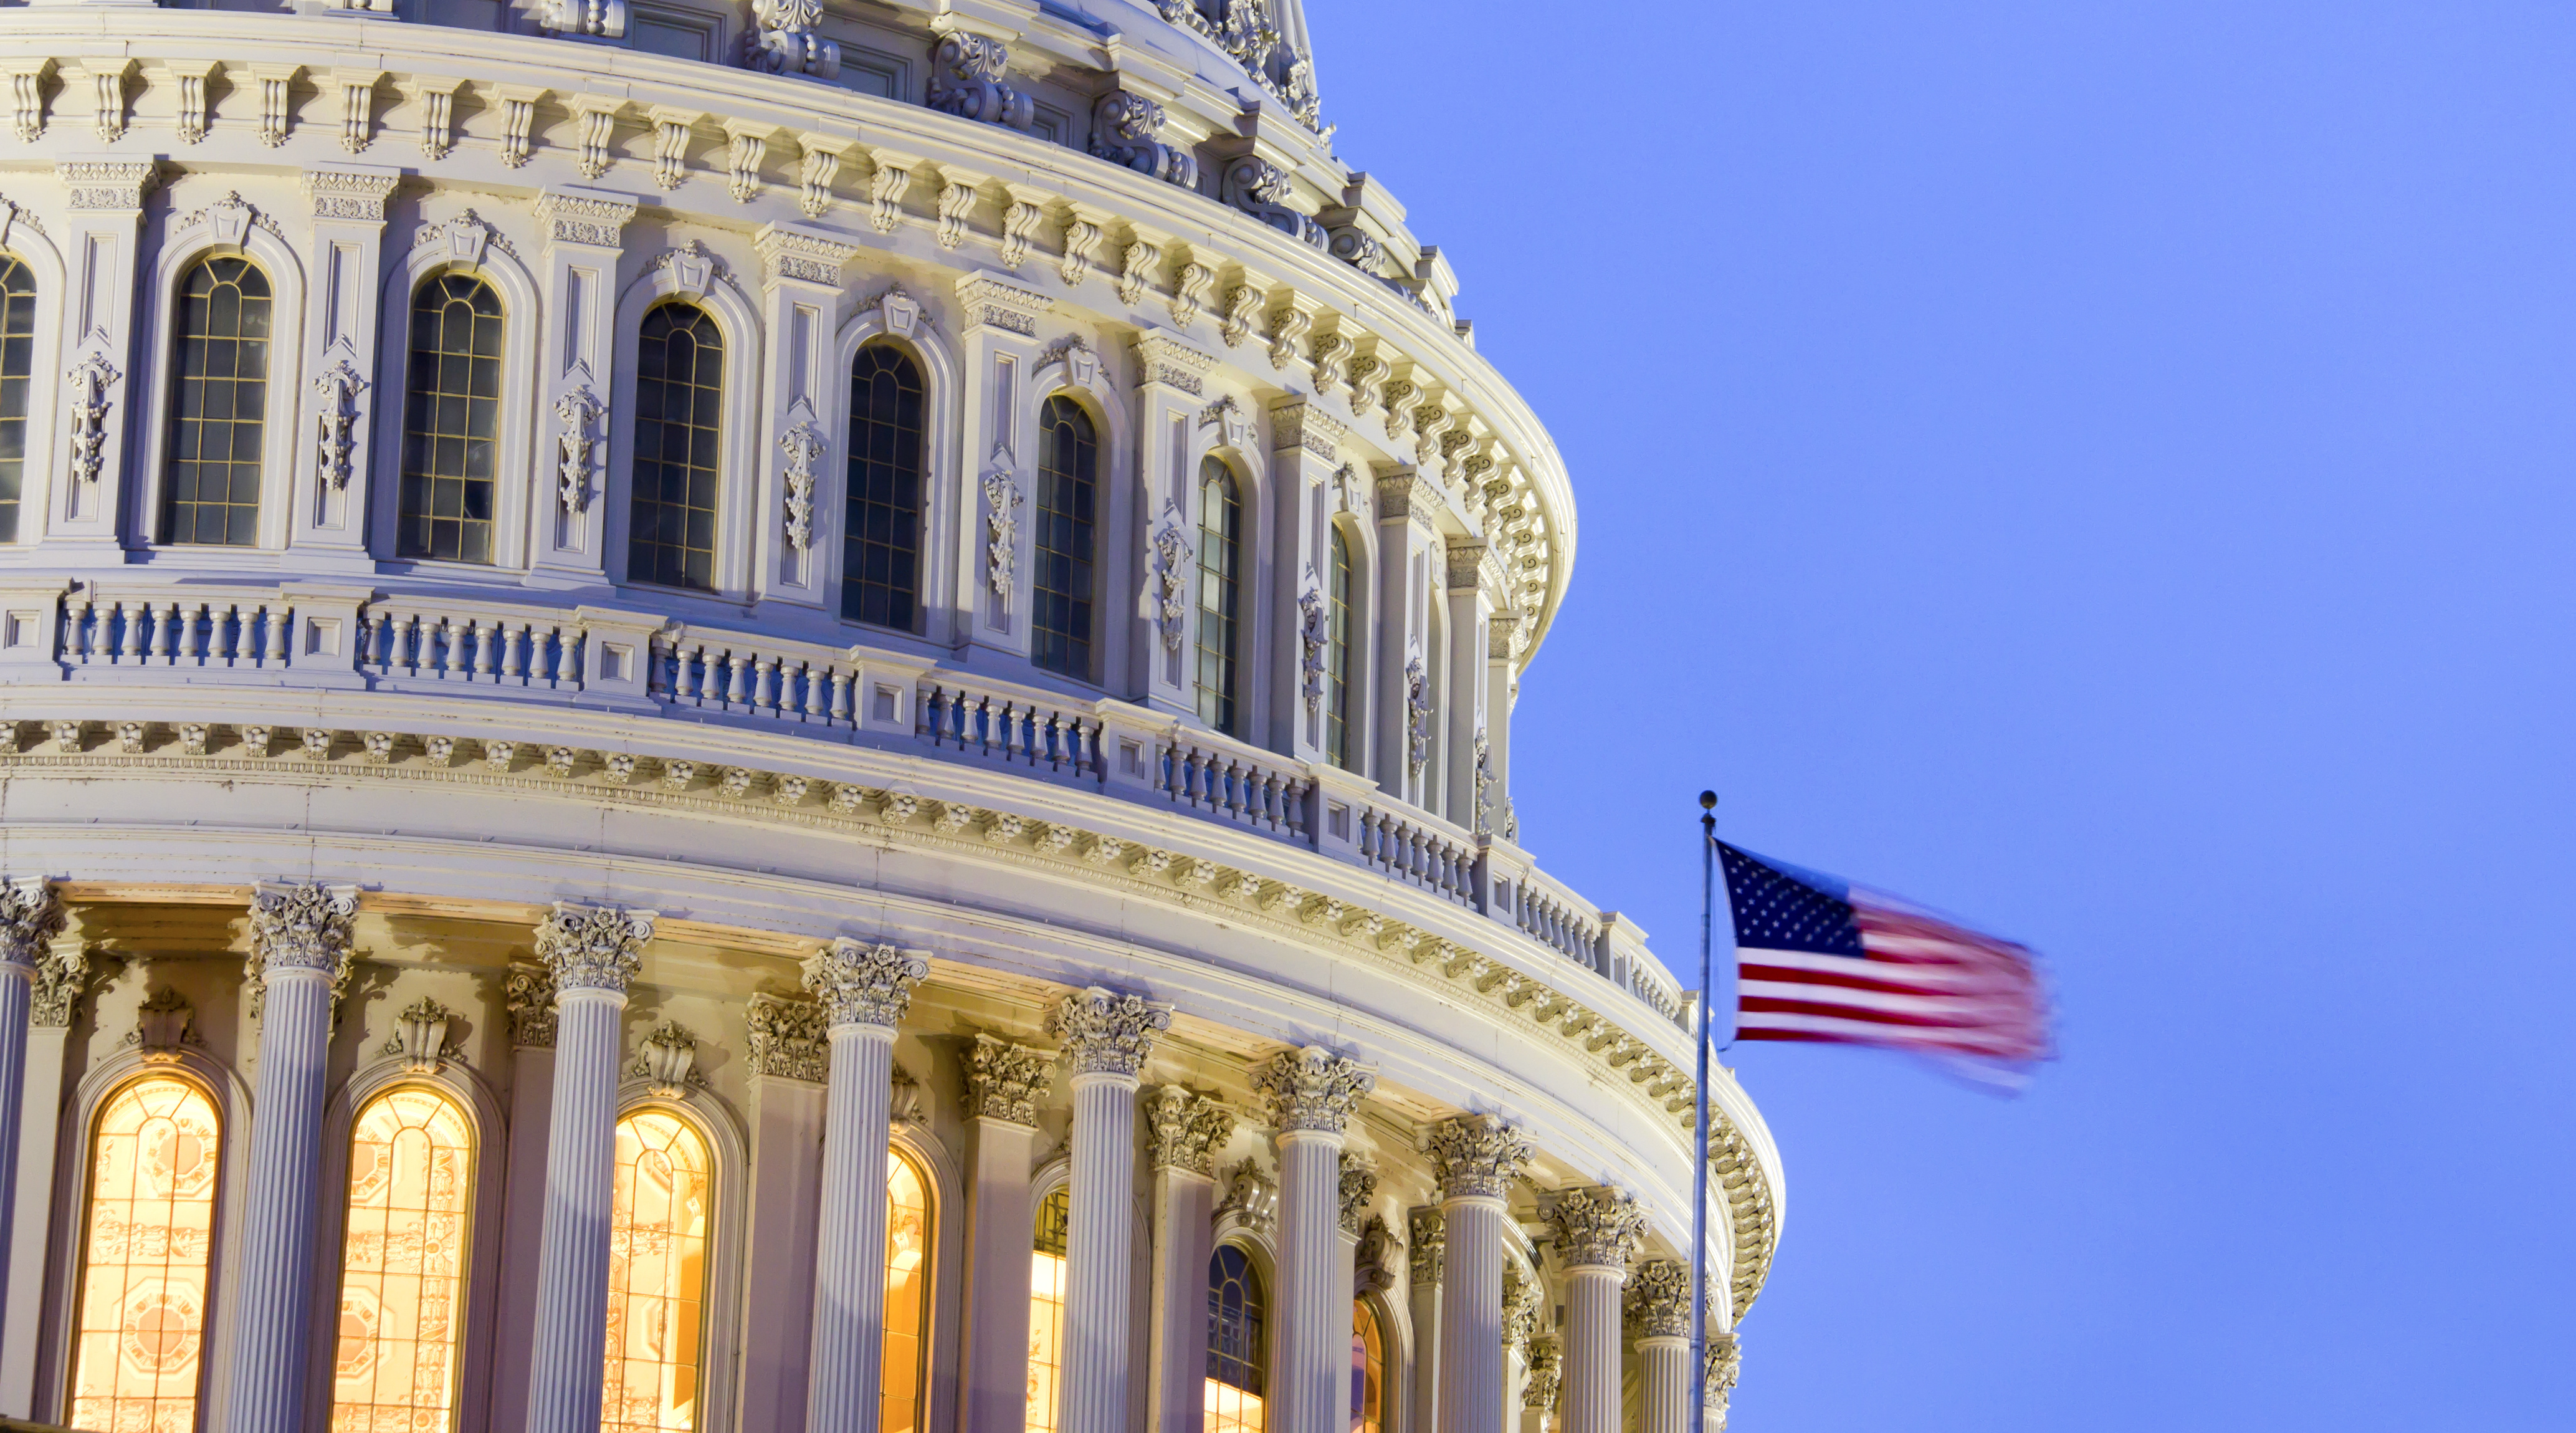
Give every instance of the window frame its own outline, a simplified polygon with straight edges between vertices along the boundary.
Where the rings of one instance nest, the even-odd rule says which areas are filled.
[[[367,542],[370,554],[390,572],[424,571],[481,573],[527,571],[532,561],[533,494],[551,494],[550,463],[540,473],[534,448],[538,323],[537,287],[533,278],[502,246],[496,232],[475,263],[455,259],[446,243],[415,244],[405,262],[386,276],[380,296],[376,375],[384,375],[397,395],[408,393],[409,321],[415,294],[433,278],[448,274],[464,274],[491,285],[500,297],[504,317],[498,467],[494,520],[494,561],[489,566],[429,558],[397,558],[403,427],[397,407],[390,422],[369,423]],[[537,474],[520,481],[513,474]]]
[[[1279,1282],[1273,1250],[1264,1242],[1245,1232],[1214,1238],[1208,1246],[1208,1266],[1200,1279],[1202,1305],[1213,1292],[1213,1263],[1228,1248],[1238,1251],[1260,1284],[1263,1297],[1263,1317],[1260,1352],[1263,1389],[1258,1396],[1262,1399],[1265,1428],[1276,1416],[1281,1328],[1276,1305]],[[1206,1348],[1202,1376],[1202,1418],[1205,1414],[1204,1386],[1218,1382],[1213,1366],[1214,1349]]]
[[[61,258],[49,239],[28,226],[12,224],[0,249],[27,269],[33,283],[33,340],[20,491],[14,541],[0,543],[0,554],[35,545],[58,527],[65,515],[57,511],[54,465],[56,428],[69,422],[68,404],[59,397],[66,387],[56,376],[67,371],[59,356],[62,346],[60,304],[64,285]]]
[[[942,398],[945,387],[919,344],[883,331],[864,335],[849,347],[847,361],[839,367],[840,394],[834,439],[817,476],[815,550],[824,557],[817,565],[829,573],[823,601],[844,625],[865,632],[917,638],[928,632],[938,593],[933,574],[944,566],[934,534],[942,506],[937,483],[940,450],[950,441]],[[915,511],[913,621],[908,627],[880,624],[848,615],[844,606],[851,577],[847,560],[847,529],[852,493],[851,470],[859,425],[853,397],[856,364],[869,348],[882,348],[908,361],[920,386],[922,423]],[[822,487],[832,490],[826,502]]]
[[[1211,451],[1200,458],[1194,486],[1196,547],[1193,572],[1189,683],[1194,708],[1203,724],[1222,735],[1245,741],[1249,735],[1248,653],[1254,628],[1254,584],[1247,580],[1250,563],[1248,481],[1229,460]],[[1212,526],[1211,489],[1221,486],[1230,514],[1231,532]],[[1212,606],[1206,589],[1213,575],[1220,575],[1229,588],[1224,606]],[[1227,624],[1223,648],[1210,647],[1207,630],[1212,615]],[[1213,690],[1201,679],[1212,659],[1222,667],[1223,687]],[[1214,564],[1210,548],[1221,540],[1226,547],[1224,564]],[[1207,711],[1212,693],[1218,710],[1213,716]]]
[[[1027,611],[1029,664],[1033,670],[1059,679],[1091,687],[1105,687],[1115,659],[1111,634],[1122,626],[1108,608],[1109,567],[1122,559],[1120,539],[1127,526],[1118,521],[1117,450],[1105,414],[1087,390],[1060,385],[1038,394],[1032,413],[1026,521],[1030,529],[1022,584]],[[1043,522],[1046,413],[1059,400],[1078,410],[1090,424],[1093,453],[1089,612],[1091,621],[1087,670],[1077,672],[1043,664],[1037,661],[1039,540]]]
[[[834,335],[827,372],[831,380],[818,421],[829,437],[816,496],[815,528],[820,561],[812,564],[813,586],[806,590],[858,640],[942,658],[971,633],[973,593],[959,573],[982,569],[966,563],[967,550],[981,551],[981,542],[967,542],[983,525],[971,513],[961,514],[957,475],[965,470],[959,396],[963,388],[961,361],[942,330],[932,327],[926,311],[876,302],[847,318]],[[926,425],[923,479],[919,622],[912,632],[839,617],[843,564],[841,536],[846,524],[846,470],[852,426],[848,400],[849,376],[859,350],[872,342],[892,345],[917,365],[924,383]]]
[[[508,290],[486,271],[458,266],[439,266],[417,277],[402,308],[400,389],[381,427],[391,431],[393,462],[389,465],[387,503],[391,512],[390,537],[385,547],[395,562],[456,567],[478,571],[504,568],[504,555],[513,549],[510,513],[514,505],[507,463],[512,446],[511,425],[517,398],[512,389],[513,370],[512,355],[517,336]],[[489,288],[499,305],[502,328],[494,453],[491,558],[486,561],[402,553],[402,451],[409,432],[408,411],[414,377],[411,325],[418,313],[419,297],[432,283],[451,277],[465,277]]]
[[[754,567],[784,546],[783,513],[768,506],[774,481],[758,447],[770,426],[756,379],[762,360],[759,315],[731,283],[710,276],[700,289],[679,282],[679,264],[651,264],[622,291],[616,305],[612,343],[616,372],[607,385],[605,489],[591,499],[600,509],[601,570],[611,584],[651,593],[650,602],[666,608],[704,602],[711,618],[721,613],[739,621],[739,603],[751,596]],[[689,304],[707,314],[725,345],[721,390],[712,586],[702,590],[638,581],[629,576],[628,557],[633,495],[634,431],[641,325],[652,310],[672,301]],[[558,510],[553,495],[553,414],[544,414],[546,460],[536,466],[535,498],[541,517]]]
[[[210,218],[172,235],[149,277],[148,300],[134,346],[126,353],[109,352],[110,361],[129,371],[118,387],[139,401],[129,413],[124,430],[135,496],[122,521],[129,542],[156,553],[185,552],[192,566],[273,567],[288,538],[306,460],[312,450],[299,425],[306,374],[305,277],[301,261],[283,242],[260,226],[255,214],[237,244],[218,241]],[[240,258],[259,270],[270,286],[270,326],[258,507],[250,545],[179,543],[166,540],[163,522],[171,484],[170,466],[178,382],[179,314],[183,287],[202,262]],[[57,390],[57,407],[69,422],[68,386]],[[112,465],[100,475],[103,490],[118,477]],[[151,355],[149,363],[133,360],[135,354]]]
[[[750,1216],[747,1145],[743,1131],[729,1109],[705,1087],[689,1086],[673,1097],[658,1090],[649,1079],[638,1077],[621,1083],[614,1122],[647,1108],[674,1113],[692,1124],[707,1143],[712,1162],[715,1207],[706,1253],[704,1316],[701,1336],[700,1411],[694,1433],[733,1433],[738,1413],[745,1246]]]

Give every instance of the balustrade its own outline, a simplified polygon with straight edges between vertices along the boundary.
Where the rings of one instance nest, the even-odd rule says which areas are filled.
[[[222,596],[191,594],[126,598],[105,597],[92,590],[67,596],[62,603],[58,659],[68,667],[277,667],[287,665],[293,616],[292,604],[279,593]]]
[[[384,679],[418,679],[565,691],[582,690],[584,635],[579,624],[546,615],[531,616],[487,604],[462,603],[438,605],[377,601],[360,609],[356,667],[360,672]]]
[[[972,688],[943,673],[939,680],[920,693],[915,731],[932,749],[1020,766],[1098,785],[1106,775],[1100,748],[1101,720],[1079,708],[1033,693],[987,685]]]

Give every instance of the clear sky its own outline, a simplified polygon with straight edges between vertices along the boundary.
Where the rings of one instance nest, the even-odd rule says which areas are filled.
[[[1675,968],[1694,958],[1694,793],[1714,785],[1733,840],[1944,907],[2046,951],[2062,1004],[2063,1055],[2017,1103],[1976,1095],[1889,1056],[1798,1046],[1731,1054],[1785,1152],[1790,1207],[1771,1286],[1747,1319],[1739,1433],[2576,1428],[2576,1091],[2568,930],[2576,681],[2576,6],[2527,0],[1955,0],[1950,5],[1777,0],[1584,6],[1309,0],[1324,107],[1346,161],[1381,175],[1455,264],[1481,345],[1553,427],[1583,509],[1575,585],[1515,715],[1515,791],[1527,843],[1579,891],[1636,915]]]

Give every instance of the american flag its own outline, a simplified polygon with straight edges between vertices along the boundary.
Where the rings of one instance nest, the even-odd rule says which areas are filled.
[[[1972,931],[1896,901],[1717,842],[1737,932],[1739,1039],[1864,1044],[1929,1055],[1987,1078],[2015,1076],[2049,1055],[2048,1005],[2030,952],[2023,946]]]

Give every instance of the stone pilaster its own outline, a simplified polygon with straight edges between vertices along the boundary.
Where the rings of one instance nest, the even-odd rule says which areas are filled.
[[[1408,1428],[1424,1433],[1436,1433],[1438,1426],[1439,1367],[1442,1342],[1442,1287],[1445,1276],[1446,1222],[1439,1207],[1412,1208],[1408,1218],[1409,1250],[1407,1258],[1409,1307],[1415,1353],[1412,1364]]]
[[[1438,539],[1437,514],[1446,503],[1438,487],[1409,467],[1383,466],[1377,470],[1374,488],[1378,532],[1376,603],[1370,636],[1374,702],[1373,776],[1390,796],[1426,806],[1434,775],[1436,705],[1430,675],[1439,654],[1429,650],[1431,604],[1445,600],[1445,552]]]
[[[502,977],[503,1002],[511,1041],[510,1124],[503,1212],[501,1284],[497,1305],[499,1335],[493,1343],[491,1428],[524,1429],[530,1374],[530,1336],[535,1315],[539,1262],[547,1204],[545,1177],[550,1158],[550,1129],[557,1020],[552,977],[540,962],[513,962]]]
[[[547,1197],[539,1255],[526,1427],[529,1433],[597,1433],[601,1407],[621,1024],[629,984],[639,969],[641,948],[651,937],[657,913],[559,903],[536,933],[536,951],[553,980],[556,1007],[555,1056],[545,1181]]]
[[[879,1389],[882,1365],[891,1053],[897,1024],[909,1006],[913,987],[928,974],[928,961],[919,955],[844,937],[805,962],[803,983],[823,1004],[831,1049],[805,1427],[812,1433],[876,1433],[879,1422]]]
[[[23,1105],[25,1101],[34,988],[50,943],[66,924],[61,905],[47,880],[37,878],[12,881],[0,887],[0,1289],[7,1289],[12,1251],[13,1194],[16,1187]],[[0,1304],[0,1334],[5,1334],[7,1308]]]
[[[1147,1428],[1150,1433],[1202,1433],[1204,1414],[1205,1344],[1207,1266],[1213,1251],[1214,1156],[1232,1136],[1236,1117],[1214,1100],[1168,1084],[1145,1095],[1146,1133],[1154,1203]]]
[[[1643,1263],[1624,1293],[1628,1318],[1636,1334],[1640,1368],[1641,1415],[1640,1433],[1689,1433],[1689,1355],[1690,1295],[1688,1266],[1678,1261],[1660,1260]]]
[[[834,599],[824,586],[826,544],[837,543],[838,525],[827,527],[822,518],[839,507],[831,498],[847,457],[837,464],[827,445],[832,416],[846,404],[849,373],[835,363],[843,269],[860,248],[820,230],[773,222],[753,236],[760,257],[765,344],[757,464],[753,590],[763,600],[812,607],[830,605]],[[791,519],[793,500],[806,504],[802,539]],[[796,472],[801,452],[805,473]]]
[[[80,298],[56,305],[62,319],[58,376],[40,373],[34,381],[59,383],[53,402],[35,405],[35,413],[52,412],[49,454],[41,474],[31,470],[21,500],[22,541],[40,512],[39,540],[63,561],[112,552],[121,544],[118,525],[141,432],[134,408],[147,386],[131,369],[137,361],[135,290],[142,246],[139,231],[143,201],[159,179],[157,160],[98,156],[62,160],[55,168],[70,197],[65,231],[54,238],[68,266],[66,293]],[[150,533],[158,514],[136,513],[133,520]]]
[[[245,1433],[291,1433],[302,1423],[308,1336],[325,1072],[334,991],[350,960],[356,887],[278,884],[258,887],[249,912],[257,980],[265,988],[239,1262],[231,1274],[233,1327],[228,1425]]]
[[[1126,590],[1147,592],[1150,637],[1135,646],[1137,657],[1132,675],[1147,705],[1158,711],[1188,714],[1196,711],[1188,644],[1195,606],[1196,560],[1180,560],[1181,549],[1164,534],[1196,547],[1196,471],[1203,450],[1198,429],[1210,412],[1205,376],[1219,360],[1166,330],[1148,328],[1133,339],[1139,493],[1132,562],[1140,564]]]
[[[548,376],[539,392],[540,448],[539,511],[534,565],[541,571],[596,580],[609,570],[605,551],[609,426],[621,418],[608,410],[614,385],[615,303],[624,227],[637,212],[638,202],[630,196],[576,187],[540,192],[535,207],[544,236],[542,266],[543,304],[555,317],[543,326],[541,372]]]
[[[955,289],[965,372],[965,454],[976,466],[967,476],[973,541],[965,546],[969,566],[962,588],[969,609],[966,636],[976,646],[1025,658],[1032,651],[1030,615],[1037,499],[1040,328],[1055,300],[1006,273],[980,270],[960,278]],[[1119,588],[1103,580],[1095,590],[1095,612],[1106,618]],[[1102,556],[1118,550],[1105,511],[1098,536]],[[1099,432],[1105,470],[1110,435]],[[1106,652],[1096,640],[1094,663],[1106,663]],[[996,562],[992,549],[998,542],[1008,562]]]
[[[961,1412],[960,1433],[1021,1433],[1026,1425],[1026,1381],[1033,1216],[1030,1189],[1038,1098],[1050,1079],[1049,1054],[980,1034],[968,1052],[966,1074],[970,1149]]]
[[[1136,1091],[1156,1033],[1169,1027],[1170,1007],[1095,987],[1064,998],[1050,1015],[1050,1032],[1061,1041],[1073,1088],[1074,1108],[1060,1433],[1129,1433],[1128,1409]]]
[[[10,1232],[5,1314],[0,1321],[23,1332],[36,1327],[44,1303],[46,1258],[53,1215],[54,1178],[70,1030],[91,971],[85,944],[78,935],[56,936],[38,958],[32,982],[27,1051],[20,1088],[14,1188],[0,1187],[12,1199],[14,1215]],[[0,1341],[0,1413],[23,1417],[32,1414],[37,1339],[21,1337]]]
[[[804,1422],[816,1267],[816,1239],[822,1204],[821,1172],[812,1154],[825,1141],[826,1099],[824,1084],[831,1064],[824,1010],[815,1001],[753,995],[746,1011],[751,1173],[746,1235],[746,1288],[757,1292],[745,1300],[743,1393],[738,1428],[797,1428]]]
[[[1633,1198],[1616,1190],[1571,1190],[1560,1197],[1551,1212],[1557,1258],[1567,1280],[1567,1329],[1564,1341],[1565,1412],[1563,1426],[1567,1433],[1618,1433],[1621,1401],[1620,1308],[1627,1267],[1640,1245],[1646,1215]]]
[[[1448,1120],[1433,1128],[1427,1144],[1438,1171],[1446,1235],[1439,1352],[1439,1413],[1435,1433],[1488,1433],[1502,1426],[1504,1381],[1503,1276],[1508,1192],[1533,1153],[1525,1137],[1496,1115],[1469,1115]]]
[[[1274,1427],[1282,1433],[1332,1433],[1347,1422],[1349,1343],[1347,1303],[1336,1309],[1335,1262],[1346,1254],[1341,1232],[1341,1159],[1349,1120],[1375,1084],[1375,1069],[1317,1046],[1277,1053],[1253,1071],[1252,1088],[1264,1101],[1276,1134],[1281,1187],[1276,1294],[1273,1305],[1278,1350],[1270,1381]]]
[[[378,419],[401,395],[401,377],[395,376],[390,395],[377,370],[379,304],[335,296],[376,293],[381,283],[381,251],[387,201],[401,176],[398,169],[344,164],[306,171],[301,178],[312,207],[313,240],[308,258],[314,294],[335,297],[306,304],[304,344],[311,380],[298,398],[299,426],[287,541],[300,552],[338,567],[374,572],[367,548],[371,462]]]

